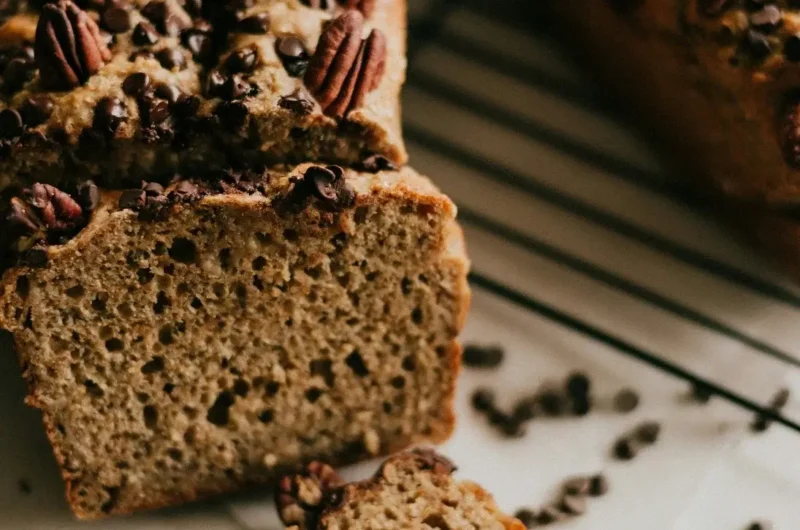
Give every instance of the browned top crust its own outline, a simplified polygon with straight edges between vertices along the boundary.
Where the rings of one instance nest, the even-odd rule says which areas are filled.
[[[0,189],[40,182],[55,184],[92,178],[104,187],[124,187],[131,178],[153,179],[179,171],[201,167],[241,167],[313,160],[353,165],[373,154],[380,154],[400,165],[407,159],[399,132],[398,98],[405,72],[405,0],[350,2],[297,0],[119,0],[60,0],[56,2],[22,2],[18,12],[0,27],[0,68],[3,73],[0,100]],[[338,28],[339,43],[346,36],[346,51],[332,45],[330,34]],[[305,74],[310,62],[314,67],[314,80]]]

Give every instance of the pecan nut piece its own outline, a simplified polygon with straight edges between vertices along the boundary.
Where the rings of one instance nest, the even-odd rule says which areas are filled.
[[[374,11],[377,1],[378,0],[338,0],[339,4],[346,8],[351,9],[356,9],[363,13],[366,18],[372,17],[371,16]]]
[[[70,0],[61,0],[56,3],[46,4],[42,10],[36,32],[35,55],[43,87],[52,90],[68,90],[83,84],[107,62],[111,59],[111,53],[107,47],[96,22]]]
[[[48,230],[63,231],[74,227],[82,220],[83,211],[80,205],[68,194],[48,184],[37,183],[25,190],[24,194],[26,202],[36,210]]]
[[[371,32],[367,39],[362,40],[363,17],[358,11],[350,10],[336,19],[327,26],[321,37],[316,50],[311,60],[304,79],[306,86],[317,99],[324,113],[335,118],[342,118],[352,110],[361,106],[367,94],[376,89],[383,75],[385,68],[387,46],[385,37],[381,31],[376,29]]]
[[[280,481],[276,491],[276,502],[279,516],[286,526],[296,525],[302,530],[314,528],[314,522],[333,492],[338,488],[343,485],[343,481],[336,471],[330,466],[321,462],[313,461],[307,465],[304,470],[297,474],[283,477]]]

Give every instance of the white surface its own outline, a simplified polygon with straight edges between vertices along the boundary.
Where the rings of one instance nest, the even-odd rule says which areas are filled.
[[[547,503],[564,477],[604,470],[611,479],[611,493],[590,503],[588,514],[556,528],[603,530],[685,530],[740,529],[756,518],[771,519],[778,530],[800,529],[800,435],[778,426],[757,437],[747,431],[752,416],[718,398],[706,407],[686,403],[686,383],[485,292],[477,289],[465,339],[501,343],[508,349],[508,361],[496,374],[465,370],[457,400],[460,421],[455,437],[441,449],[460,465],[460,476],[482,482],[507,510]],[[688,262],[680,256],[700,254],[796,294],[800,291],[772,273],[703,214],[574,156],[551,142],[544,142],[459,99],[464,94],[530,123],[664,178],[664,172],[642,140],[607,116],[573,104],[521,74],[516,80],[498,72],[492,63],[464,54],[456,44],[468,44],[519,62],[520,72],[556,81],[572,93],[591,94],[591,88],[550,41],[462,7],[448,15],[441,41],[423,49],[415,61],[403,111],[410,126],[551,190],[537,198],[522,193],[465,164],[466,157],[447,157],[435,146],[409,141],[415,166],[430,175],[466,209],[487,216],[638,287],[645,289],[798,357],[800,306],[783,303]],[[800,371],[742,343],[569,268],[569,264],[524,250],[466,222],[465,227],[475,269],[762,404],[783,384],[791,385],[800,397]],[[163,529],[206,528],[214,530],[279,528],[268,492],[256,492],[232,499],[92,525],[73,523],[64,502],[60,479],[35,412],[22,406],[23,389],[15,362],[6,354],[0,360],[0,528],[27,530],[56,528]],[[574,368],[590,373],[596,387],[597,409],[585,419],[534,420],[527,438],[511,441],[500,438],[469,408],[469,394],[479,384],[495,387],[505,405],[548,380],[560,380]],[[663,440],[631,463],[617,463],[608,457],[614,438],[646,418],[664,422]],[[612,412],[609,400],[621,386],[631,386],[643,393],[643,405],[627,417]],[[346,471],[349,477],[365,477],[375,466],[367,464]],[[654,240],[680,245],[686,251],[676,258]],[[415,2],[411,13],[420,16],[434,0]],[[800,419],[800,401],[794,397],[786,413]],[[21,494],[16,483],[23,477],[31,484],[32,494]],[[447,89],[433,92],[427,79]]]

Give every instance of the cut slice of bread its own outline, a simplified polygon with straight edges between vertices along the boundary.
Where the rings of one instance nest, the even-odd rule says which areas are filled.
[[[284,477],[281,481],[276,496],[279,513],[285,524],[294,530],[459,530],[463,529],[496,530],[522,530],[526,527],[519,521],[502,513],[490,494],[472,482],[454,480],[452,476],[455,466],[448,460],[430,450],[418,449],[396,455],[387,460],[372,479],[345,485],[332,468],[319,462],[313,462],[300,473]]]
[[[310,164],[286,171],[273,171],[256,182],[216,184],[188,199],[167,191],[170,200],[151,201],[138,212],[120,208],[119,192],[106,192],[87,227],[66,244],[47,248],[48,263],[42,268],[17,267],[6,271],[0,284],[0,326],[12,332],[30,392],[28,403],[40,409],[66,483],[68,500],[79,518],[93,518],[168,505],[271,480],[313,458],[342,463],[401,449],[418,440],[444,441],[455,423],[451,404],[461,356],[456,337],[463,324],[469,299],[462,234],[454,219],[456,207],[427,180],[410,169],[369,174],[345,170],[337,193],[349,200],[333,203],[320,199],[329,191],[323,179],[309,192]]]

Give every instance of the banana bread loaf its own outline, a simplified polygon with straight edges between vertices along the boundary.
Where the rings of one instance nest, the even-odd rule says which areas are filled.
[[[181,181],[166,188],[154,183],[121,192],[95,190],[95,206],[51,186],[37,185],[13,198],[13,213],[40,231],[55,228],[62,239],[41,238],[23,261],[7,270],[0,281],[0,327],[12,332],[29,390],[28,404],[40,409],[66,484],[69,503],[80,518],[93,518],[168,505],[271,480],[305,462],[318,458],[337,464],[394,451],[420,440],[443,441],[453,429],[452,399],[461,356],[456,340],[468,307],[467,264],[453,204],[426,179],[408,168],[372,173],[309,164],[255,174],[229,172],[212,180]]]
[[[187,0],[55,1],[15,2],[19,11],[0,28],[0,189],[37,182],[64,185],[92,177],[101,186],[116,188],[140,181],[162,179],[178,170],[193,173],[209,167],[249,169],[275,163],[318,161],[355,165],[371,155],[381,154],[399,166],[407,161],[400,132],[399,93],[405,74],[405,0],[252,0],[244,2]]]
[[[451,476],[455,468],[451,462],[429,450],[419,449],[396,455],[387,460],[372,479],[360,483],[344,484],[332,468],[320,462],[312,462],[301,473],[282,478],[276,494],[279,514],[286,525],[295,530],[368,530],[447,529],[524,530],[525,526],[519,521],[500,512],[491,496],[476,484],[469,482],[457,482]]]

